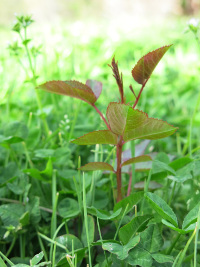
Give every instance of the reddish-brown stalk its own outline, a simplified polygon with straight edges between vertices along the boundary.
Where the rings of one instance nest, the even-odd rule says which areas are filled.
[[[123,141],[122,136],[120,136],[119,141],[117,145],[117,152],[116,150],[117,158],[117,169],[116,173],[117,177],[117,201],[118,203],[121,199],[122,201],[122,193],[121,189],[122,185],[121,178],[121,165],[122,155],[122,151]]]
[[[92,108],[93,106],[94,108],[103,120],[105,123],[108,129],[111,130],[109,125],[107,121],[101,112],[96,106],[95,104],[91,104]]]
[[[142,92],[148,80],[148,78],[142,85],[142,86],[138,95],[133,106],[134,109],[135,107],[136,106],[138,102]]]
[[[121,169],[122,151],[123,143],[123,139],[121,135],[119,138],[119,140],[116,146],[117,148],[116,155],[117,153],[117,169],[116,173],[117,179],[117,201],[118,203],[121,199],[122,201],[122,188]],[[120,102],[123,104],[125,103],[125,100],[123,88],[123,79],[122,72],[120,75],[118,67],[118,62],[116,62],[114,56],[113,58],[110,66],[113,72],[113,75],[115,79],[118,86],[121,100]]]

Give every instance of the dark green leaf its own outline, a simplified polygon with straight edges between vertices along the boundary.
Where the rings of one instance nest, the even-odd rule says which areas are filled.
[[[43,251],[42,253],[41,251],[40,253],[34,256],[30,261],[31,266],[38,264],[42,259],[44,255]]]
[[[109,251],[111,253],[116,254],[119,259],[122,260],[123,260],[128,257],[128,252],[132,249],[138,244],[140,240],[140,236],[138,235],[130,240],[125,246],[120,245],[116,243],[104,243],[102,246],[103,249]]]
[[[151,215],[145,215],[143,216],[139,216],[135,217],[127,224],[120,228],[119,233],[119,237],[123,244],[127,244],[129,241],[136,233],[141,231],[144,230],[149,221],[152,217]]]
[[[154,259],[155,260],[159,263],[173,262],[173,257],[169,255],[159,254],[152,254],[152,256]]]
[[[4,136],[9,137],[17,137],[22,139],[26,139],[28,135],[28,130],[27,126],[23,123],[22,122],[14,121],[15,122],[8,123],[5,128],[4,131]]]
[[[184,219],[182,227],[182,229],[185,229],[189,227],[189,226],[197,221],[197,218],[200,206],[200,203],[198,203],[186,216]]]
[[[178,224],[176,216],[174,212],[173,211],[164,200],[157,195],[149,192],[145,194],[145,197],[153,209],[159,214],[166,220],[167,220],[172,223],[175,227],[178,227]]]
[[[126,208],[127,207],[127,209],[126,213],[127,213],[131,210],[132,210],[134,205],[135,205],[143,198],[144,194],[143,192],[139,192],[132,194],[129,196],[125,198],[119,202],[114,206],[114,212],[120,209],[121,208],[122,208],[121,215],[123,214]],[[127,206],[128,205],[128,208]]]
[[[94,208],[95,207],[92,207],[87,209],[89,211],[87,212],[93,215],[98,217],[99,219],[104,220],[112,220],[116,218],[121,212],[122,208],[118,209],[117,211],[112,213],[113,212],[110,212]]]
[[[67,198],[63,199],[59,204],[58,207],[58,211],[61,217],[66,218],[64,219],[71,218],[72,218],[78,215],[80,211],[79,210],[79,206],[77,201],[71,198]]]
[[[129,264],[134,266],[138,265],[144,267],[151,267],[152,265],[152,258],[150,253],[144,249],[140,247],[137,246],[130,251],[128,256],[125,261]]]
[[[19,224],[20,219],[24,213],[25,211],[25,209],[23,205],[19,204],[5,204],[0,206],[0,215],[1,219],[6,227],[11,225],[15,227],[17,227]]]
[[[164,243],[162,236],[159,229],[158,225],[154,224],[153,224],[149,226],[148,227],[145,231],[140,234],[141,239],[140,244],[144,249],[151,253],[154,253],[160,250],[162,247]]]

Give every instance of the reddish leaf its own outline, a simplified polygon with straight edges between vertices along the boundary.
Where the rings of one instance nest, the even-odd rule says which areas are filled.
[[[79,168],[80,170],[85,171],[92,171],[101,170],[110,171],[114,172],[114,171],[113,167],[109,164],[104,162],[92,162],[90,163],[89,163]]]
[[[123,162],[121,166],[125,166],[133,163],[137,163],[141,162],[152,161],[151,157],[147,155],[143,155],[141,156],[135,157],[128,160],[124,162]]]
[[[140,59],[132,70],[132,75],[135,81],[139,83],[139,84],[143,84],[150,76],[157,65],[161,59],[167,51],[171,46],[172,45],[168,45],[157,49],[147,54]]]
[[[168,136],[174,133],[178,129],[164,121],[152,118],[149,118],[147,114],[141,111],[132,108],[127,105],[113,102],[108,105],[107,111],[107,115],[110,127],[112,132],[118,135],[122,135],[125,142],[130,140],[139,139],[147,139],[151,140],[163,138]]]
[[[98,99],[102,91],[102,83],[98,81],[89,79],[86,81],[86,85],[91,88],[97,99]]]
[[[80,145],[85,145],[102,144],[113,144],[113,145],[117,144],[117,135],[113,134],[111,131],[107,130],[101,130],[97,131],[91,132],[87,134],[86,134],[83,136],[76,139],[70,142]]]
[[[152,118],[147,118],[145,122],[141,126],[137,128],[131,129],[131,127],[128,128],[124,135],[124,141],[126,142],[130,140],[141,139],[147,139],[152,140],[159,139],[172,135],[178,128],[175,127],[171,125],[164,121]]]
[[[119,103],[113,102],[111,103],[110,103],[107,109],[107,116],[111,130],[114,133],[119,135],[123,135],[127,128],[128,129],[136,128],[143,124],[147,117],[147,114],[134,109],[127,105]]]
[[[91,88],[84,84],[77,81],[50,81],[37,87],[46,91],[58,94],[65,95],[73,97],[80,99],[84,101],[92,104],[96,102],[97,98],[98,98],[92,90]]]
[[[107,116],[110,127],[112,132],[118,135],[122,135],[123,134],[126,123],[127,113],[128,115],[129,106],[124,104],[113,102],[112,102],[108,105],[107,112]]]

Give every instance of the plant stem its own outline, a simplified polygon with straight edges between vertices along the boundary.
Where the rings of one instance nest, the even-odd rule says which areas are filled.
[[[66,246],[62,245],[63,244],[58,243],[55,241],[44,235],[39,232],[37,234],[44,239],[49,242],[55,244],[56,242],[56,245],[64,250],[68,253],[69,253],[68,248],[67,250]]]
[[[170,254],[175,246],[181,235],[180,233],[179,233],[169,248],[166,253],[166,255],[170,255]]]
[[[117,228],[117,230],[114,237],[114,240],[116,240],[119,230],[125,215],[127,210],[129,206],[129,203],[127,204],[122,216]]]
[[[197,245],[199,232],[200,220],[200,209],[199,207],[198,213],[196,227],[195,243],[194,246],[194,267],[198,266],[197,265]]]
[[[101,112],[96,106],[95,104],[91,104],[92,108],[93,106],[94,108],[103,120],[105,123],[108,129],[111,130],[109,125],[103,114]]]
[[[48,261],[48,258],[47,253],[45,249],[44,245],[40,236],[37,234],[38,239],[40,247],[44,254],[44,257],[45,261]]]
[[[142,86],[138,95],[133,106],[134,109],[135,107],[136,106],[138,102],[142,92],[148,80],[148,78],[142,85]]]
[[[182,263],[188,248],[196,233],[197,227],[196,227],[190,238],[186,244],[183,250],[180,255],[179,259],[176,265],[173,266],[176,267],[174,266],[178,267],[181,267],[182,265]]]
[[[0,256],[6,261],[7,261],[8,264],[10,264],[10,266],[14,266],[14,264],[3,254],[0,250]]]
[[[122,153],[122,149],[123,143],[122,136],[121,136],[117,145],[117,169],[116,173],[117,177],[117,201],[118,203],[121,199],[122,201],[122,194],[121,189],[122,185],[121,176],[121,165]]]
[[[97,217],[97,225],[100,239],[100,241],[102,244],[103,247],[103,239],[102,238],[100,226],[98,216]],[[106,262],[108,266],[108,261],[105,250],[104,249],[104,254],[106,261]]]
[[[15,235],[9,248],[6,254],[6,257],[8,257],[12,250],[16,242],[17,237],[15,236],[17,235]]]
[[[131,167],[131,171],[132,175],[131,179],[132,177],[131,186],[131,190],[134,191],[135,179],[135,164],[132,164]],[[135,144],[134,139],[131,143],[131,156],[132,158],[135,157]],[[129,193],[130,195],[130,192]]]
[[[90,247],[89,232],[88,226],[87,213],[87,201],[86,196],[85,181],[84,172],[83,174],[83,203],[84,215],[84,219],[86,234],[88,247],[89,257],[89,267],[92,267],[91,252]]]
[[[57,219],[56,212],[57,204],[59,193],[57,193],[57,189],[56,182],[57,182],[56,175],[56,170],[53,170],[52,181],[52,205],[53,211],[51,221],[51,238],[53,238],[55,232],[57,227]]]

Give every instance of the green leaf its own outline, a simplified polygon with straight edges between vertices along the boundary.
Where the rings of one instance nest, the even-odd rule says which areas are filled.
[[[189,227],[189,226],[197,221],[197,218],[200,206],[200,203],[198,203],[186,216],[184,219],[182,226],[182,229],[185,229]]]
[[[149,221],[152,217],[151,215],[146,215],[142,216],[139,216],[135,217],[127,224],[120,228],[119,233],[119,237],[123,244],[127,244],[129,241],[136,233],[141,231],[144,230]]]
[[[88,223],[88,227],[89,233],[88,231],[89,237],[89,241],[90,245],[94,240],[95,226],[94,220],[92,216],[88,215],[87,217]],[[88,246],[87,239],[85,224],[85,221],[83,224],[81,236],[81,239],[85,247],[87,247]]]
[[[158,251],[162,248],[164,242],[158,226],[159,225],[153,224],[149,226],[148,227],[145,231],[140,234],[141,242],[140,240],[140,245],[146,250],[151,253],[154,253]]]
[[[114,212],[120,209],[121,208],[122,208],[121,215],[123,214],[126,208],[127,207],[126,213],[127,213],[131,210],[132,210],[134,205],[135,205],[143,198],[144,194],[143,192],[139,192],[132,194],[129,196],[118,202],[114,207]],[[128,208],[127,206],[128,205]]]
[[[133,163],[137,163],[141,162],[152,161],[152,158],[150,156],[146,155],[141,155],[143,156],[134,157],[124,162],[123,163],[121,166],[125,166]]]
[[[105,170],[113,172],[115,172],[113,168],[110,164],[103,162],[93,162],[89,163],[79,168],[80,170],[85,171],[91,171],[102,170],[106,171]]]
[[[10,144],[19,143],[23,141],[24,141],[24,139],[20,137],[12,137],[14,136],[5,137],[2,135],[0,135],[0,143],[3,144]]]
[[[173,262],[173,260],[174,260],[172,256],[168,255],[167,255],[156,253],[157,254],[152,254],[152,256],[154,259],[155,260],[159,263]]]
[[[32,177],[39,180],[47,182],[47,181],[51,181],[52,174],[53,170],[52,161],[50,157],[46,165],[46,167],[43,171],[39,171],[39,170],[35,168],[29,169],[24,169],[23,172],[26,173]]]
[[[0,215],[2,222],[3,220],[4,226],[8,226],[13,225],[11,226],[17,227],[19,224],[20,219],[23,214],[24,214],[25,210],[24,206],[20,204],[5,204],[0,206]]]
[[[117,211],[112,213],[107,211],[102,210],[94,208],[95,207],[90,207],[92,208],[87,208],[88,213],[92,214],[93,215],[98,217],[99,219],[104,220],[112,220],[116,218],[121,212],[122,208],[118,209]]]
[[[77,201],[71,198],[67,198],[63,199],[59,204],[58,207],[58,211],[61,217],[66,218],[64,219],[71,218],[72,218],[78,215],[80,211],[79,210],[79,206]]]
[[[169,163],[169,166],[175,170],[176,171],[179,169],[183,168],[183,167],[193,161],[194,160],[188,157],[183,157],[178,159],[177,159]]]
[[[75,250],[79,250],[76,252],[77,256],[77,261],[80,262],[83,258],[84,257],[86,248],[83,248],[83,246],[80,240],[75,236],[71,234],[68,234],[57,237],[55,240],[58,244],[59,243],[67,248],[69,252],[71,252],[73,247],[74,249]],[[64,266],[68,266],[67,263],[66,257],[66,253],[61,247],[60,249],[57,245],[56,252],[56,266],[63,266],[64,263]]]
[[[174,225],[167,221],[163,219],[162,218],[162,223],[173,230],[181,234],[185,234],[191,232],[191,230],[186,231],[178,228],[179,227],[175,227]]]
[[[17,163],[11,162],[9,162],[3,169],[2,173],[0,175],[0,187],[6,186],[5,185],[9,182],[11,182],[15,180],[20,174],[20,172],[16,164]]]
[[[28,179],[27,175],[26,175],[22,173],[23,174],[21,174],[11,183],[7,183],[7,187],[14,193],[18,195],[19,195],[23,194],[26,189],[26,185],[28,184]]]
[[[34,198],[30,200],[31,201],[27,204],[27,208],[30,214],[30,222],[34,225],[35,225],[39,222],[41,218],[41,214],[39,206],[40,204],[40,198],[36,196]]]
[[[125,261],[129,264],[134,266],[138,265],[144,267],[151,267],[152,265],[152,258],[150,253],[144,249],[140,247],[137,246],[130,251],[128,256]]]
[[[97,92],[96,90],[94,94],[93,90],[91,88],[84,84],[77,81],[50,81],[43,84],[38,87],[39,88],[46,91],[53,93],[70,96],[70,97],[74,97],[82,100],[91,104],[95,103],[97,99],[97,97],[95,94],[96,93],[97,95]]]
[[[5,128],[4,131],[4,136],[9,137],[15,137],[23,139],[23,140],[27,138],[28,134],[28,130],[27,126],[23,123],[22,122],[14,121],[15,122],[8,123]]]
[[[42,174],[45,178],[47,175],[47,179],[50,178],[51,179],[53,171],[52,161],[50,157],[46,165],[46,168],[42,171],[39,173]]]
[[[132,70],[132,75],[134,79],[137,83],[142,84],[148,79],[159,62],[164,55],[171,46],[172,45],[168,45],[157,49],[147,54],[140,59]]]
[[[102,246],[103,249],[109,251],[109,252],[117,255],[118,259],[123,260],[128,257],[128,252],[132,249],[138,244],[140,240],[140,236],[138,235],[130,240],[125,246],[119,245],[120,244],[109,242],[111,243],[104,243]]]
[[[51,158],[54,154],[54,150],[52,149],[39,149],[34,151],[35,157],[40,158],[44,158],[45,160],[45,158],[49,159],[50,156]]]
[[[40,253],[34,256],[30,261],[31,266],[33,266],[39,263],[42,259],[44,255],[43,251],[42,253],[41,251]]]
[[[29,223],[30,216],[29,211],[27,211],[21,216],[20,221],[21,225],[24,226],[28,225]]]
[[[113,144],[113,145],[117,144],[117,135],[113,134],[111,131],[107,130],[101,130],[97,131],[91,132],[87,134],[86,134],[83,136],[76,139],[70,142],[72,143],[80,145],[86,145],[103,144]]]
[[[4,262],[0,256],[0,266],[3,267],[7,267],[7,266]]]
[[[30,169],[24,169],[23,172],[38,180],[44,181],[48,181],[44,178],[43,178],[39,170],[34,168]]]
[[[153,167],[152,165],[153,173],[155,173],[160,172],[164,170],[175,175],[176,175],[176,173],[173,168],[169,166],[169,165],[165,163],[155,159],[153,162]]]
[[[15,265],[11,266],[13,267],[31,267],[29,265],[25,264],[17,264]]]
[[[166,220],[167,220],[172,223],[175,227],[178,227],[178,224],[176,216],[172,209],[169,206],[164,200],[157,195],[149,192],[145,194],[145,197],[147,201],[148,201],[152,208]]]

